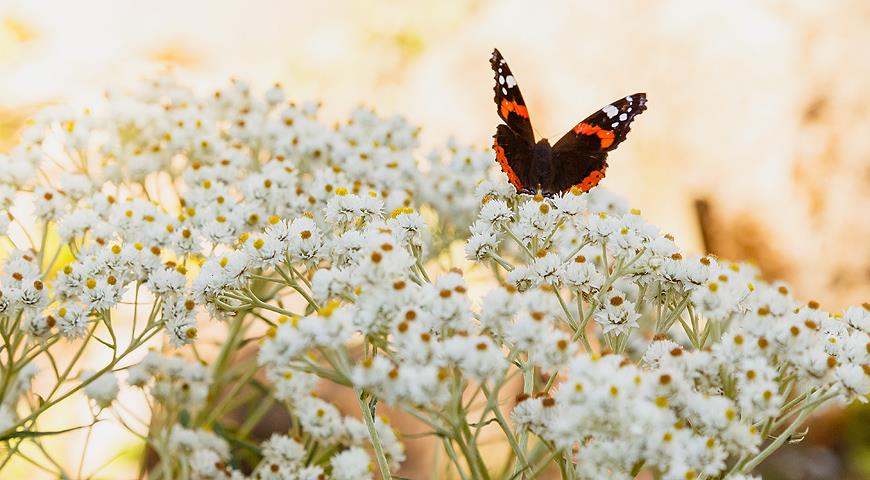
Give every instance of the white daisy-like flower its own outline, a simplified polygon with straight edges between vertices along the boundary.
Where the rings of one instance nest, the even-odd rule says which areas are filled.
[[[92,371],[83,371],[81,375],[82,380],[91,382],[84,387],[84,392],[90,399],[95,401],[102,408],[108,407],[116,398],[120,390],[119,383],[115,375],[111,372],[105,372],[94,378],[97,373]]]

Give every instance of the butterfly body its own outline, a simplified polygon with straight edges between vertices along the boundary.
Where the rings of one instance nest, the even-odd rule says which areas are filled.
[[[554,172],[552,168],[552,148],[547,139],[541,139],[535,144],[532,154],[532,165],[531,186],[535,187],[535,190],[541,190],[551,185]]]
[[[518,193],[534,194],[540,193],[546,196],[560,195],[574,188],[585,192],[596,186],[605,175],[607,153],[617,147],[626,137],[632,119],[646,109],[646,95],[641,92],[616,101],[589,116],[570,130],[552,146],[547,139],[535,140],[528,112],[515,78],[501,54],[496,49],[490,61],[495,77],[495,100],[498,114],[505,123],[498,125],[493,144],[497,161]]]

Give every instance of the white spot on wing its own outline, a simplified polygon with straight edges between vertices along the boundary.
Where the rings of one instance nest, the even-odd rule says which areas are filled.
[[[512,88],[516,86],[516,82],[513,76],[512,75],[508,75],[506,78],[507,84],[509,88]]]
[[[499,84],[503,85],[505,82],[505,78],[503,76],[499,75],[498,80]]]
[[[608,105],[602,109],[602,113],[603,112],[609,117],[607,118],[611,118],[614,116],[618,113],[618,108],[613,105]]]
[[[626,98],[625,96],[625,100],[629,102],[632,102],[632,98],[631,96],[627,96]]]
[[[625,113],[621,113],[623,114],[619,115],[619,119],[620,121],[624,121],[627,120],[628,115]]]
[[[504,95],[507,95],[507,89],[503,87],[502,86],[502,91]]]
[[[619,122],[615,122],[611,124],[611,128],[615,128],[619,126]]]

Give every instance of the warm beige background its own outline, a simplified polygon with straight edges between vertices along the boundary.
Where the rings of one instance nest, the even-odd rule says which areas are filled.
[[[0,137],[7,137],[37,106],[58,101],[87,102],[108,85],[122,85],[169,62],[203,91],[235,75],[263,88],[279,80],[295,99],[322,98],[328,117],[336,117],[361,102],[388,113],[402,113],[423,127],[426,146],[435,146],[449,135],[486,147],[496,124],[488,59],[492,47],[499,46],[519,80],[538,132],[555,137],[592,111],[625,94],[647,91],[650,109],[636,121],[630,140],[613,155],[605,185],[621,193],[690,251],[705,249],[693,201],[706,198],[711,212],[705,227],[710,249],[725,256],[756,260],[768,276],[788,279],[800,297],[818,299],[829,309],[870,300],[870,48],[870,1],[777,0],[700,2],[690,0],[549,2],[444,0],[429,2],[372,0],[356,2],[173,0],[129,1],[107,0],[67,1],[1,0],[0,5]],[[85,466],[96,467],[119,451],[111,436],[96,436],[101,443]],[[122,458],[118,472],[134,464]]]

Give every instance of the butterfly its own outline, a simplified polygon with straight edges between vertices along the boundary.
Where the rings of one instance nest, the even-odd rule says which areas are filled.
[[[533,131],[527,108],[514,76],[500,52],[496,48],[490,60],[495,76],[495,101],[498,113],[504,124],[498,125],[493,144],[497,161],[518,193],[533,194],[540,193],[545,196],[561,195],[575,187],[586,193],[598,184],[605,175],[607,154],[625,140],[631,123],[636,116],[646,110],[646,93],[637,93],[620,99],[604,107],[576,125],[552,146],[544,138],[535,143]]]

